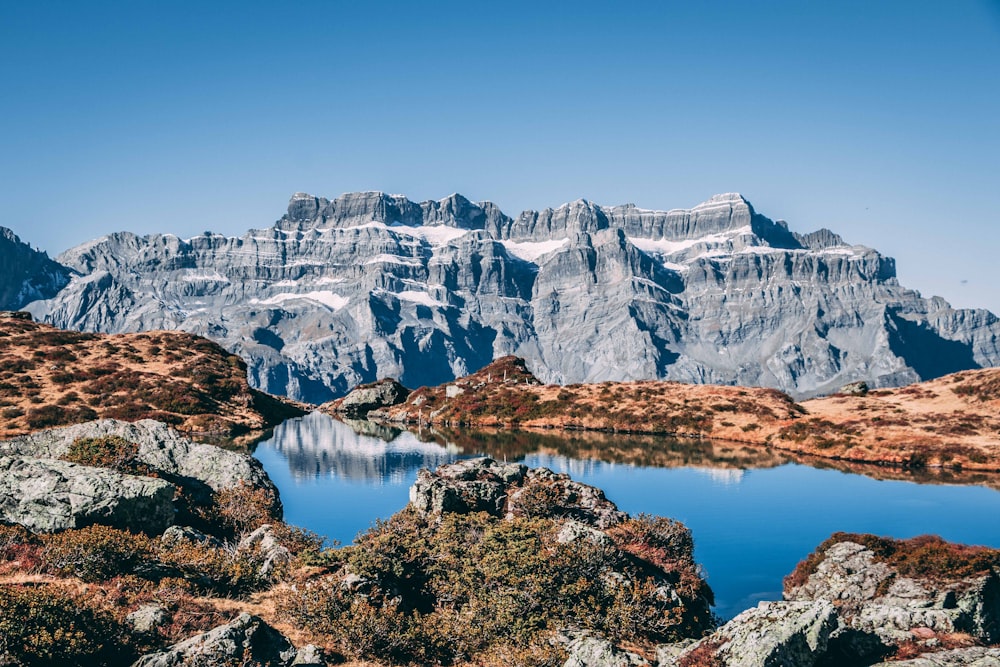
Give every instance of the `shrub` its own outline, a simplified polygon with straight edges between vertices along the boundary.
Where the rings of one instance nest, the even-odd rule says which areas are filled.
[[[47,569],[61,575],[74,575],[88,582],[104,581],[117,575],[131,573],[137,564],[147,559],[152,552],[152,544],[149,538],[106,526],[95,525],[85,528],[42,536],[42,557]]]
[[[85,598],[53,587],[40,587],[1,586],[0,591],[0,654],[11,657],[23,664],[43,667],[61,665],[117,665],[130,663],[134,657],[127,644],[127,633],[108,611],[101,609]]]
[[[88,466],[106,468],[128,474],[149,476],[154,473],[154,469],[138,460],[139,446],[119,436],[103,436],[94,438],[79,438],[72,443],[69,448],[60,458],[64,460]]]
[[[263,525],[280,519],[278,500],[274,492],[269,489],[256,487],[241,479],[237,485],[222,490],[216,493],[214,498],[219,520],[223,526],[238,536],[246,535]]]
[[[355,545],[342,550],[344,567],[361,581],[359,591],[348,590],[339,575],[316,581],[282,596],[277,607],[287,621],[326,635],[347,655],[357,658],[376,657],[380,651],[394,660],[444,664],[457,662],[496,663],[501,654],[534,655],[520,664],[552,664],[559,651],[544,648],[538,641],[564,627],[596,630],[617,642],[651,643],[699,634],[712,624],[706,604],[689,604],[688,592],[702,589],[682,582],[683,563],[693,547],[686,529],[678,523],[644,517],[622,535],[654,536],[661,561],[675,566],[674,572],[663,572],[656,564],[603,543],[582,539],[561,542],[558,537],[562,524],[544,516],[518,516],[503,520],[484,513],[446,514],[437,521],[429,521],[408,508],[359,536]],[[680,598],[668,592],[671,579]],[[697,575],[692,562],[687,568]]]
[[[161,549],[158,554],[158,561],[191,585],[193,589],[225,595],[239,595],[266,587],[271,582],[260,575],[262,562],[258,552],[249,550],[238,550],[228,547],[216,547],[184,540],[179,540]]]

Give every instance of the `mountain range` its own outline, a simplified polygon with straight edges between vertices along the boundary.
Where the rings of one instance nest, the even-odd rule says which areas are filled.
[[[894,260],[864,246],[851,245],[828,229],[802,234],[759,213],[739,194],[720,194],[691,209],[656,211],[629,205],[606,207],[583,200],[511,217],[489,202],[474,203],[457,193],[438,201],[414,202],[400,195],[361,191],[331,200],[301,193],[292,196],[286,213],[272,227],[232,237],[208,233],[185,240],[169,234],[115,233],[68,250],[52,260],[20,243],[8,229],[0,233],[0,260],[15,269],[0,276],[0,308],[24,308],[41,320],[63,328],[113,333],[175,328],[207,336],[246,360],[251,386],[317,404],[341,395],[357,384],[394,376],[407,386],[435,385],[468,374],[509,353],[525,358],[531,371],[544,382],[566,383],[643,379],[775,387],[800,398],[831,392],[849,381],[865,380],[872,388],[905,384],[967,369],[1000,365],[1000,320],[987,310],[952,309],[941,297],[926,299],[897,283]]]

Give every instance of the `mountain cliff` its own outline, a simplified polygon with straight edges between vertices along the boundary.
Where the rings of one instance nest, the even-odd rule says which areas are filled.
[[[660,378],[687,382],[770,386],[800,397],[830,392],[848,381],[865,380],[872,387],[900,385],[961,370],[1000,364],[1000,321],[985,310],[955,310],[939,298],[927,299],[897,284],[894,261],[867,247],[850,245],[828,229],[802,235],[760,214],[739,194],[718,195],[690,210],[652,211],[630,205],[605,207],[583,200],[510,218],[489,202],[474,203],[459,195],[419,204],[399,195],[365,191],[329,200],[301,193],[293,195],[286,214],[270,228],[232,238],[210,233],[184,240],[170,235],[113,234],[67,251],[56,259],[73,273],[70,283],[53,297],[27,307],[37,317],[61,327],[110,333],[177,328],[209,337],[246,359],[252,386],[319,404],[357,385],[392,375],[408,386],[435,385],[472,372],[503,355],[518,354],[541,381],[562,383]]]
[[[46,253],[34,250],[29,245],[24,243],[10,230],[0,226],[0,306],[0,310],[17,310],[29,302],[54,296],[69,280],[69,272],[67,268],[51,260]]]

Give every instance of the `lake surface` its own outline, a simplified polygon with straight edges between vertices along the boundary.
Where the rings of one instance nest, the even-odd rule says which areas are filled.
[[[1000,492],[983,486],[931,484],[894,480],[880,481],[864,475],[788,462],[777,454],[712,443],[590,434],[417,434],[361,423],[351,424],[369,434],[358,434],[351,426],[317,413],[277,426],[272,438],[259,444],[255,453],[281,492],[286,520],[346,545],[378,518],[385,518],[403,508],[418,470],[482,454],[568,473],[574,479],[601,488],[621,509],[632,514],[643,512],[679,519],[693,530],[697,561],[701,564],[716,595],[716,612],[726,619],[764,599],[780,599],[782,578],[822,541],[835,531],[864,532],[901,537],[935,533],[951,541],[1000,547]]]

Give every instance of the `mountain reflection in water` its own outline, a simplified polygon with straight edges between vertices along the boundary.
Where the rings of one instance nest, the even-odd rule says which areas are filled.
[[[929,470],[915,471],[797,457],[737,443],[581,432],[474,432],[431,430],[409,432],[363,422],[347,423],[316,413],[283,423],[254,451],[280,491],[287,521],[347,544],[377,519],[388,517],[406,506],[409,488],[421,467],[432,468],[461,458],[482,455],[568,473],[575,479],[602,489],[621,509],[632,514],[643,512],[679,519],[693,529],[698,563],[703,565],[716,596],[716,612],[727,618],[763,599],[781,599],[781,578],[834,531],[865,532],[902,538],[931,533],[952,541],[1000,547],[1000,533],[991,518],[1000,515],[997,476]]]
[[[274,429],[274,434],[270,439],[259,444],[257,448],[271,448],[285,459],[293,477],[300,480],[324,477],[334,477],[349,480],[394,484],[409,483],[408,475],[422,467],[433,468],[457,460],[457,452],[433,442],[423,442],[413,433],[366,422],[342,423],[317,411],[302,418],[287,420]]]

